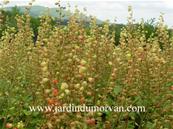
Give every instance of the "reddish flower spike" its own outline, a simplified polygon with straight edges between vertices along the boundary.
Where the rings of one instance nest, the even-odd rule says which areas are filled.
[[[54,85],[58,84],[58,79],[57,81],[56,79],[52,81],[54,83],[52,84],[56,84]]]
[[[53,94],[53,96],[57,96],[59,92],[58,93],[58,89],[54,88],[52,92]]]
[[[95,119],[87,119],[86,122],[88,125],[93,126],[97,123],[96,122]]]
[[[54,99],[48,99],[47,101],[49,105],[54,105],[55,103]]]

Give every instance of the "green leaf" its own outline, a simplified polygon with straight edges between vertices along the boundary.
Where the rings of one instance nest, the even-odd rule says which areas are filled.
[[[115,95],[118,95],[121,91],[122,90],[121,86],[117,86],[113,89],[115,90],[113,91]]]
[[[31,112],[26,110],[23,110],[24,114],[27,116],[31,115]]]
[[[156,124],[154,123],[152,123],[148,121],[146,127],[148,129],[155,129]]]

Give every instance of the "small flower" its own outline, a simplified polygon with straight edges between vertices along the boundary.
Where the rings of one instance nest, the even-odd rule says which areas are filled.
[[[143,50],[142,46],[141,48],[140,46],[137,50],[140,52],[144,51]]]
[[[54,88],[52,92],[53,94],[53,96],[57,96],[59,92],[58,93],[58,89]]]
[[[131,59],[131,54],[129,53],[127,54],[126,55],[127,59]]]
[[[83,91],[84,89],[83,85],[81,88],[80,86],[80,91]]]
[[[84,38],[84,37],[80,35],[78,38],[81,40],[85,39]]]
[[[65,91],[65,92],[67,95],[71,93],[70,92],[67,88]]]
[[[96,124],[96,120],[93,118],[91,119],[87,119],[86,122],[88,125],[92,126]]]
[[[58,84],[58,79],[57,81],[56,79],[51,82],[56,85]]]
[[[94,78],[90,78],[92,77],[88,78],[88,80],[91,84],[92,83],[94,82]]]
[[[74,88],[79,89],[80,88],[80,84],[76,84],[74,87]]]
[[[85,81],[83,81],[82,84],[82,86],[85,86],[83,87],[87,86],[87,82]]]
[[[108,63],[111,67],[113,64],[110,60]]]
[[[5,127],[8,128],[12,128],[13,125],[11,123],[7,123]]]
[[[50,80],[47,78],[43,78],[42,81],[43,84],[48,82]]]
[[[83,66],[87,64],[87,63],[83,58],[80,62],[81,65]]]
[[[44,90],[45,94],[48,94],[52,91],[50,89],[46,89]]]
[[[86,67],[82,66],[80,66],[79,71],[80,74],[82,74],[86,72],[87,71]]]
[[[50,99],[47,100],[48,104],[51,105],[55,104],[55,100],[50,98]]]
[[[64,82],[64,83],[61,84],[61,90],[64,90],[68,88],[68,84]]]
[[[48,71],[48,69],[45,65],[42,69],[43,73],[44,72]]]
[[[17,128],[24,128],[24,123],[21,121],[17,123]]]

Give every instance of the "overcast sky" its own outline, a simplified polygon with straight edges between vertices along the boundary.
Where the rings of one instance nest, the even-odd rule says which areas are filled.
[[[112,22],[113,22],[115,18],[117,21],[117,23],[126,23],[127,18],[128,14],[127,11],[129,5],[131,5],[133,8],[134,14],[134,18],[138,21],[142,18],[146,19],[145,20],[153,18],[159,19],[158,18],[161,12],[164,13],[165,23],[171,27],[173,26],[173,0],[71,0],[69,1],[65,0],[61,0],[61,4],[64,6],[68,4],[69,2],[73,10],[76,4],[81,11],[84,7],[87,8],[88,15],[90,14],[95,16],[99,19],[104,20],[108,19]],[[55,0],[36,0],[35,4],[33,5],[38,5],[50,7],[54,7]],[[17,5],[25,5],[31,0],[10,0],[10,6]],[[0,0],[0,2],[1,4],[3,0]]]

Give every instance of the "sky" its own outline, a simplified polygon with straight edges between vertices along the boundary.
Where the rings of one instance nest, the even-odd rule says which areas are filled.
[[[128,7],[129,5],[133,7],[134,17],[136,21],[140,21],[142,17],[144,20],[148,20],[152,18],[154,18],[158,19],[160,14],[164,12],[164,18],[165,22],[169,27],[173,27],[173,0],[61,0],[61,4],[62,6],[66,6],[68,2],[71,6],[71,8],[73,11],[76,4],[81,11],[84,8],[88,9],[87,10],[87,15],[92,15],[97,17],[98,19],[103,20],[110,20],[110,22],[114,22],[116,18],[116,23],[126,23],[127,21],[128,11]],[[33,4],[35,5],[39,5],[49,7],[54,7],[54,2],[55,4],[56,0],[35,0],[37,1]],[[30,2],[30,0],[10,0],[10,4],[7,6],[22,5],[28,5],[26,4]],[[1,4],[3,0],[0,0]]]

